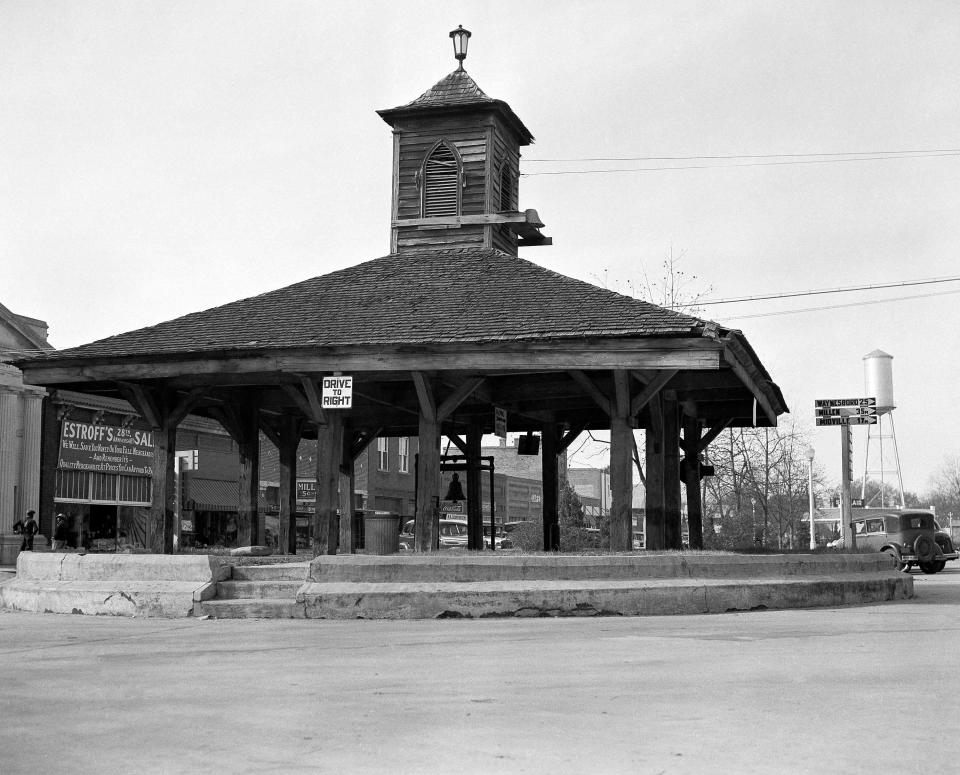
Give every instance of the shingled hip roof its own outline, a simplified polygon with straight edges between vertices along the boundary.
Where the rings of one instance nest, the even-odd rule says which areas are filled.
[[[603,337],[702,337],[704,321],[559,274],[523,259],[493,249],[461,248],[412,251],[386,256],[259,295],[31,360],[35,361],[201,354],[214,352],[318,347],[421,345],[452,343],[485,343]]]
[[[517,132],[521,144],[525,145],[533,142],[533,136],[527,128],[506,102],[488,96],[464,70],[456,70],[446,76],[414,100],[401,106],[377,111],[384,120],[391,124],[398,117],[442,112],[447,113],[478,109],[487,109],[502,114]]]

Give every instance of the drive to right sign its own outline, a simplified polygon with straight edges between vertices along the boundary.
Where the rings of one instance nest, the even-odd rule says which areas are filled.
[[[878,420],[875,397],[864,397],[860,398],[836,399],[819,399],[815,400],[816,425],[821,426],[835,425],[876,424]]]

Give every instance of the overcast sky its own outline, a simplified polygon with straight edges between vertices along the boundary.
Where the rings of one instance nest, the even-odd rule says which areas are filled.
[[[0,302],[16,312],[48,321],[52,345],[65,348],[243,298],[383,255],[389,251],[392,134],[374,111],[413,100],[455,67],[448,31],[461,24],[473,32],[466,69],[488,95],[507,101],[537,138],[520,165],[523,173],[629,168],[629,172],[535,175],[521,179],[520,207],[537,209],[555,245],[522,250],[522,257],[568,275],[630,293],[674,251],[694,290],[709,289],[714,299],[960,276],[960,3],[943,2],[542,2],[121,2],[4,0],[0,13]],[[813,427],[813,399],[864,395],[862,356],[878,348],[893,355],[896,430],[905,487],[920,491],[945,454],[960,451],[958,410],[960,282],[707,307],[703,315],[743,331],[785,395],[793,416]],[[811,434],[828,477],[839,478],[839,430],[821,427]],[[855,434],[855,466],[861,471],[865,430]],[[645,158],[649,161],[551,162],[595,158]]]

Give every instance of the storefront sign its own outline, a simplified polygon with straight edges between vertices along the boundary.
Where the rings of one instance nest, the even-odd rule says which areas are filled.
[[[316,481],[297,481],[296,485],[296,499],[298,506],[302,505],[312,507],[316,504]]]
[[[154,456],[153,434],[149,431],[64,420],[61,427],[60,454],[58,468],[108,473],[142,475],[152,475]]]

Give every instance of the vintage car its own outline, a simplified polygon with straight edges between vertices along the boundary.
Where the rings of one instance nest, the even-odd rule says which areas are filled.
[[[465,548],[467,544],[467,529],[466,522],[457,520],[439,519],[439,548]],[[414,546],[414,528],[415,520],[408,520],[402,527],[399,539],[399,551],[412,551]]]
[[[943,570],[947,561],[956,560],[960,557],[947,533],[939,531],[931,512],[919,510],[877,510],[873,513],[858,512],[854,517],[853,524],[857,547],[861,549],[872,549],[886,553],[894,559],[898,569],[908,572],[915,564],[925,573],[932,574]]]

